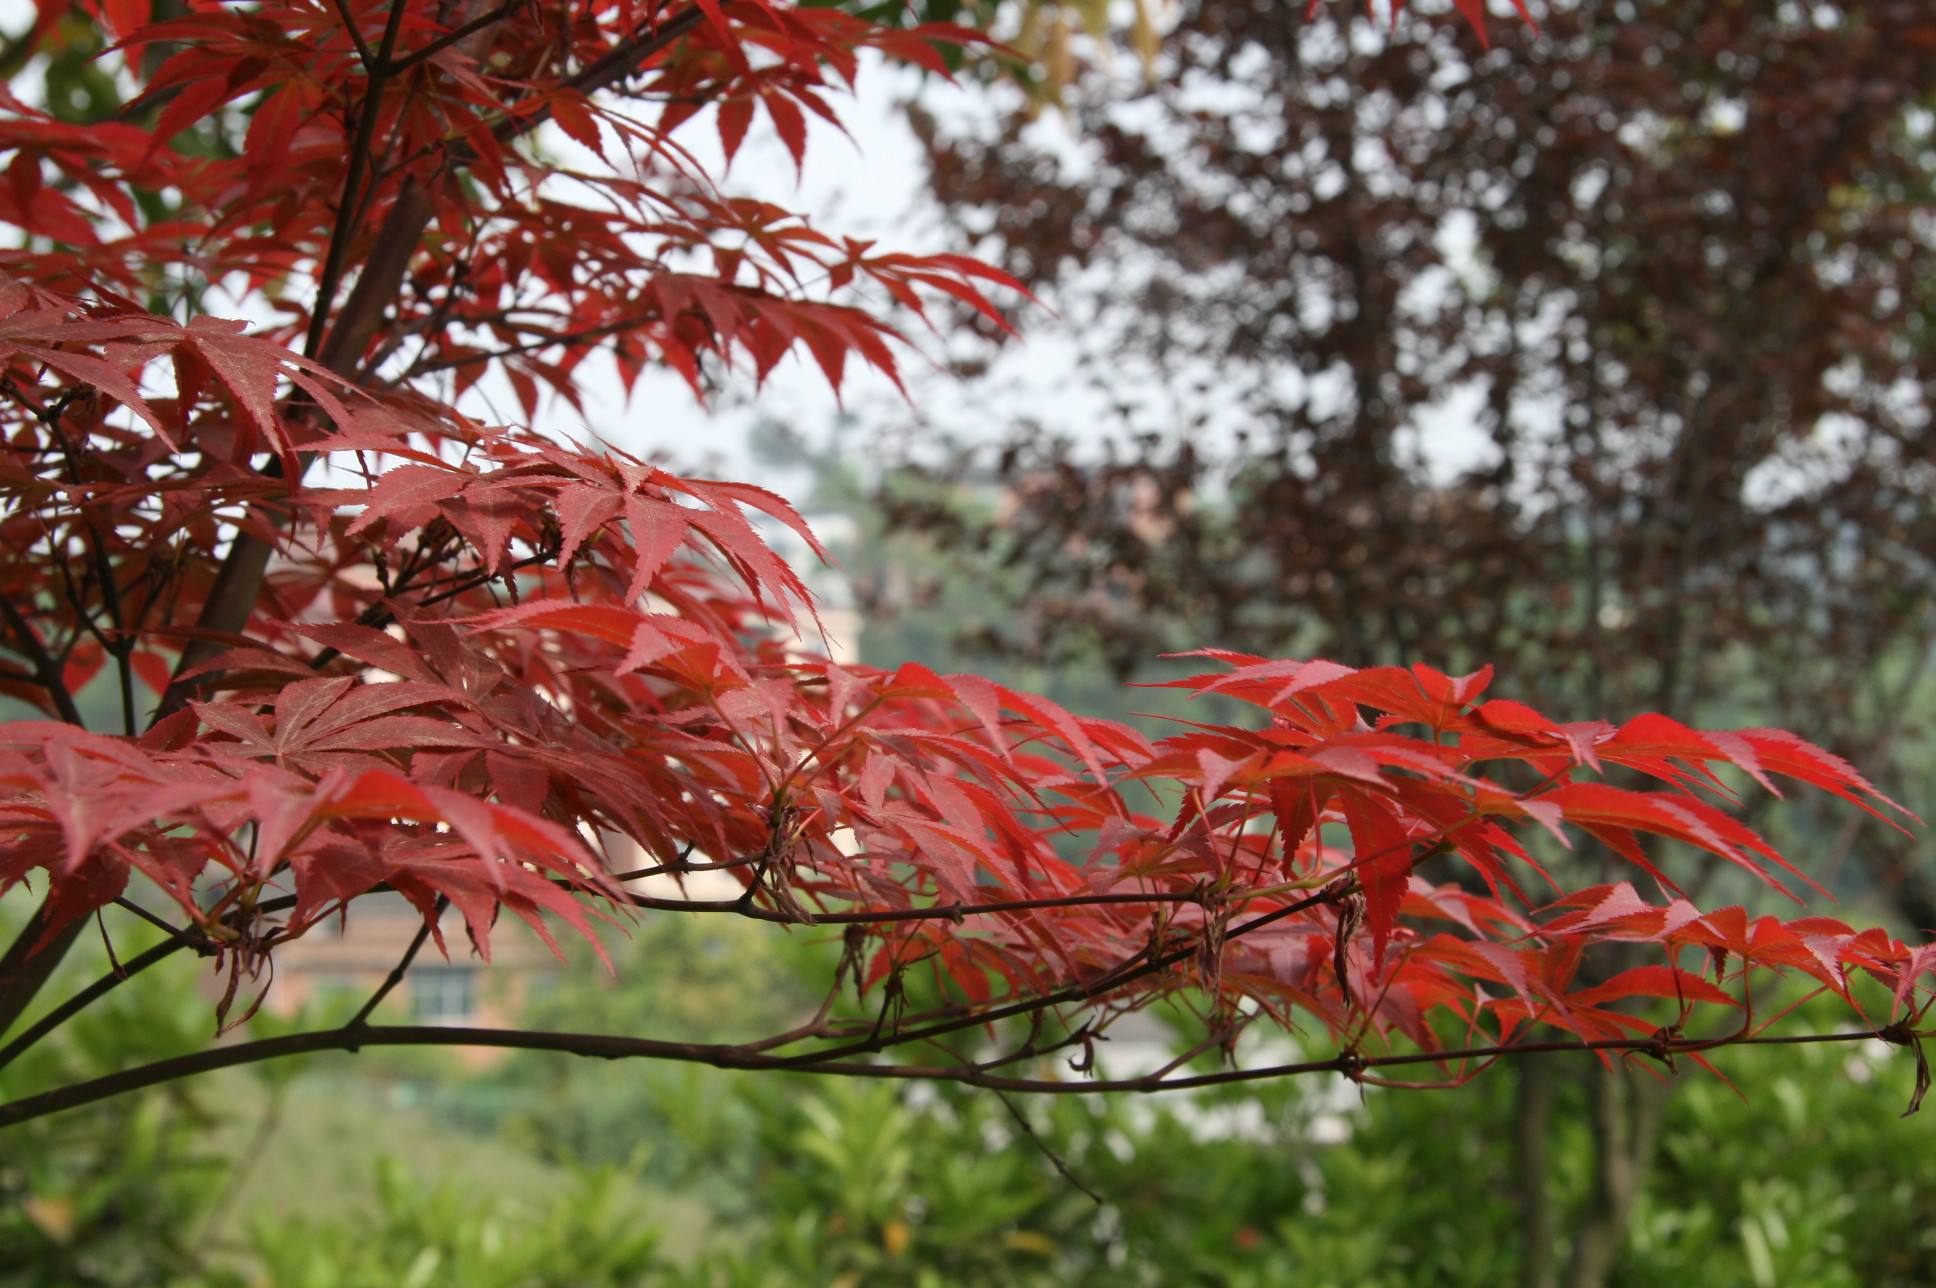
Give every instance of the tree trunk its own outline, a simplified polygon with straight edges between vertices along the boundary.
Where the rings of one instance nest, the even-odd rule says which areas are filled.
[[[1615,1066],[1611,1069],[1597,1064],[1587,1074],[1586,1086],[1594,1141],[1595,1167],[1590,1191],[1575,1231],[1567,1283],[1573,1288],[1602,1288],[1618,1265],[1632,1211],[1651,1168],[1659,1127],[1671,1085]]]
[[[1550,1164],[1548,1142],[1562,1069],[1553,1059],[1531,1058],[1518,1062],[1513,1124],[1513,1159],[1515,1178],[1515,1199],[1521,1215],[1523,1256],[1520,1280],[1523,1288],[1558,1288],[1552,1196],[1547,1176]]]

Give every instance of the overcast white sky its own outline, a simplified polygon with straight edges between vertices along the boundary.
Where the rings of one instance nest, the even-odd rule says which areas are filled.
[[[792,161],[761,116],[720,186],[732,195],[757,197],[799,212],[829,234],[880,238],[884,248],[911,251],[955,249],[935,220],[910,217],[921,191],[921,158],[897,102],[921,88],[918,77],[870,57],[864,63],[855,100],[837,101],[851,139],[811,117],[804,175],[798,178]],[[743,474],[753,472],[746,451],[747,430],[761,417],[781,421],[818,439],[839,414],[840,404],[817,369],[802,353],[784,361],[761,391],[753,391],[750,373],[740,373],[709,408],[699,405],[682,379],[668,370],[647,373],[628,407],[608,365],[589,365],[588,429],[631,451],[672,453],[687,463],[697,453],[716,455],[724,467]],[[850,366],[844,396],[848,407],[906,407],[889,383],[857,363]],[[684,127],[679,140],[720,174],[721,153],[710,112]],[[594,158],[552,131],[545,146],[579,153],[578,161],[595,165]],[[914,375],[931,364],[917,354],[906,354]]]
[[[997,437],[1025,414],[1081,435],[1100,430],[1107,416],[1106,400],[1075,377],[1079,348],[1049,306],[998,290],[990,292],[1025,334],[1000,354],[993,379],[966,385],[938,369],[939,340],[912,319],[898,319],[913,347],[902,354],[907,400],[884,377],[853,363],[839,400],[804,353],[786,360],[758,392],[743,372],[711,406],[701,408],[676,374],[658,371],[645,379],[629,408],[602,368],[594,378],[588,418],[599,435],[631,451],[667,451],[688,462],[698,450],[717,455],[724,469],[757,473],[746,447],[749,428],[762,419],[783,423],[815,441],[823,439],[846,408],[867,429],[920,427]],[[991,112],[989,90],[950,84],[866,54],[855,96],[835,103],[848,130],[846,135],[811,117],[804,176],[797,176],[791,160],[762,118],[719,185],[731,194],[759,197],[800,213],[827,233],[877,239],[883,249],[910,252],[970,251],[925,198],[925,166],[902,105],[917,94],[928,111],[945,120],[987,119]],[[1050,113],[1029,127],[1030,142],[1073,159],[1077,151],[1062,119]],[[709,114],[686,126],[680,141],[707,162],[721,157]]]

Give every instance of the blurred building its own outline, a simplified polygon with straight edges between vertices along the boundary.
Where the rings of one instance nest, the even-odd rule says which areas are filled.
[[[286,1015],[311,1005],[361,1005],[396,967],[424,922],[420,912],[400,895],[376,892],[353,901],[346,918],[330,918],[277,950],[274,982],[263,1006],[272,1013]],[[536,937],[513,918],[502,919],[492,936],[493,960],[489,968],[474,954],[461,916],[447,909],[439,926],[450,955],[447,961],[430,942],[420,951],[400,985],[384,1003],[384,1017],[394,1022],[487,1026],[512,1020],[534,971],[556,968],[556,960]]]

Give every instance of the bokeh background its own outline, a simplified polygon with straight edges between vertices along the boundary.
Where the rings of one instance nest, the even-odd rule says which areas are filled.
[[[614,383],[569,430],[768,483],[799,501],[839,559],[811,572],[839,650],[864,662],[982,670],[1097,716],[1180,713],[1127,681],[1162,675],[1161,652],[1212,643],[1267,654],[1499,667],[1501,689],[1572,720],[1662,709],[1697,725],[1790,727],[1848,757],[1912,810],[1936,817],[1936,19],[1925,1],[1533,4],[1538,31],[1498,14],[1487,49],[1460,23],[1265,0],[943,3],[931,15],[992,25],[1021,59],[965,64],[957,85],[866,67],[849,140],[817,135],[804,181],[773,141],[748,143],[731,183],[913,249],[973,249],[1034,289],[1008,342],[966,317],[928,337],[911,400],[863,383],[839,406],[803,371],[754,392],[727,377],[704,409],[672,382],[624,402]],[[0,1136],[0,1284],[555,1285],[620,1284],[1921,1284],[1936,1281],[1936,1191],[1928,1116],[1901,1120],[1913,1066],[1882,1044],[1728,1052],[1726,1076],[1657,1076],[1568,1057],[1520,1061],[1453,1093],[1396,1093],[1309,1081],[1153,1099],[1008,1102],[957,1089],[858,1086],[685,1067],[374,1052],[233,1071],[29,1124]],[[815,933],[653,915],[610,935],[619,973],[508,947],[498,968],[426,962],[388,1005],[423,1017],[729,1040],[781,1029],[812,1007],[841,946]],[[1936,929],[1936,870],[1928,838],[1799,797],[1750,815],[1861,918],[1906,932]],[[7,1094],[186,1050],[206,1039],[210,1010],[196,962],[141,975],[0,1078]],[[409,921],[380,909],[284,961],[252,1033],[355,1009]],[[118,101],[79,20],[49,54],[0,56],[17,92],[89,120]],[[1161,1022],[1101,1060],[1122,1068],[1165,1048]],[[74,985],[107,967],[101,949],[67,963]],[[1750,899],[1715,873],[1700,897]]]

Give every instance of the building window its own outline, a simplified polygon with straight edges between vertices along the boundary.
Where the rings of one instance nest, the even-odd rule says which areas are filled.
[[[423,966],[412,969],[409,976],[414,1014],[420,1022],[457,1024],[473,1019],[476,1007],[476,970],[467,966]]]

